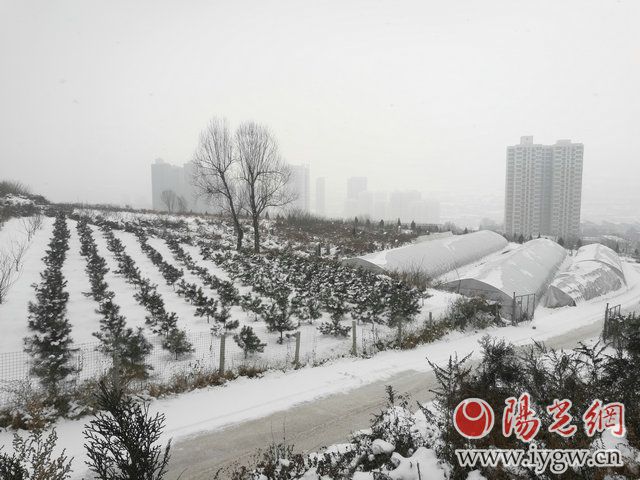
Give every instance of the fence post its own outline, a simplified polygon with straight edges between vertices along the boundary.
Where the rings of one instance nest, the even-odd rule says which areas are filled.
[[[357,355],[357,347],[356,326],[356,321],[352,321],[352,350],[351,352],[353,356]]]
[[[220,338],[220,343],[219,364],[219,372],[222,376],[225,372],[225,351],[226,335],[222,334]]]
[[[429,322],[432,322],[433,320],[433,318],[432,311],[429,311]]]
[[[512,321],[516,323],[518,323],[517,312],[516,298],[516,294],[517,293],[513,292],[513,296],[512,315]]]
[[[603,340],[607,340],[608,335],[609,319],[609,303],[607,303],[605,309],[604,323],[603,330]]]
[[[298,330],[295,334],[296,343],[295,348],[294,365],[297,366],[299,365],[300,350],[300,346],[301,334]]]

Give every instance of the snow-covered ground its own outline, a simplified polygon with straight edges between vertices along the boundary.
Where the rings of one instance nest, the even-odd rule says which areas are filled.
[[[141,327],[155,347],[147,362],[153,366],[154,381],[162,381],[197,364],[204,368],[218,368],[220,340],[210,334],[212,324],[202,317],[196,316],[196,308],[176,293],[173,287],[167,285],[160,271],[144,253],[135,235],[124,231],[114,231],[114,235],[122,241],[127,253],[134,259],[143,276],[150,279],[157,287],[165,302],[168,311],[177,313],[178,327],[185,330],[195,349],[194,353],[177,361],[161,347],[160,338],[152,333],[145,323],[147,312],[134,298],[135,288],[121,275],[114,273],[118,268],[114,255],[108,250],[106,240],[100,229],[90,226],[100,255],[106,260],[109,270],[105,278],[130,327]],[[28,302],[34,299],[33,284],[40,281],[39,273],[45,268],[42,259],[51,236],[53,219],[45,217],[43,226],[34,236],[26,255],[21,273],[4,303],[0,305],[0,316],[4,330],[0,340],[0,358],[4,359],[0,369],[0,384],[26,379],[29,374],[29,356],[23,350],[23,339],[30,334],[27,327]],[[95,311],[98,305],[92,297],[84,294],[90,291],[89,279],[85,271],[86,260],[80,253],[80,243],[75,220],[66,219],[70,232],[69,246],[62,271],[67,283],[66,290],[70,293],[66,311],[72,328],[71,337],[78,350],[75,361],[81,369],[78,376],[79,381],[95,377],[107,370],[110,362],[96,351],[97,341],[93,334],[99,330],[99,316]],[[268,343],[265,352],[252,356],[251,363],[274,368],[282,368],[293,363],[295,348],[295,338],[287,337],[282,345],[277,343],[278,333],[268,332],[265,322],[257,321],[253,313],[244,311],[238,306],[233,306],[231,311],[233,319],[252,327],[259,338]],[[303,321],[300,326],[300,363],[315,363],[349,354],[352,344],[350,336],[338,338],[322,334],[316,329],[319,323],[329,319],[325,312],[313,325]],[[424,300],[416,324],[429,317],[438,318],[457,295],[437,290],[429,290],[431,297]],[[167,262],[183,270],[185,280],[203,288],[207,296],[218,299],[217,293],[207,287],[197,275],[192,274],[178,262],[162,239],[150,237],[148,243],[160,253]],[[368,350],[375,338],[393,334],[384,326],[356,325],[356,332],[359,348]],[[25,234],[21,219],[12,219],[0,231],[0,246],[4,249],[10,248],[12,242]],[[230,280],[229,275],[212,261],[203,259],[198,247],[183,244],[183,248],[192,256],[197,264],[205,267],[210,273],[223,280]],[[226,344],[227,367],[245,362],[241,349],[229,338]],[[205,231],[229,234],[210,223]],[[252,289],[235,283],[242,295]],[[186,217],[192,228],[196,229],[195,217]],[[7,397],[0,392],[0,402]],[[157,219],[157,216],[149,214],[149,219]]]
[[[163,412],[166,416],[166,425],[163,440],[171,438],[175,440],[191,435],[262,417],[274,412],[288,409],[295,405],[333,394],[349,391],[365,384],[387,379],[402,371],[411,370],[427,372],[431,369],[425,359],[442,364],[455,352],[460,356],[478,351],[478,341],[487,334],[504,339],[517,345],[524,345],[562,335],[602,320],[605,301],[621,304],[624,311],[640,310],[640,265],[624,263],[625,273],[629,282],[629,290],[607,298],[586,302],[579,306],[554,309],[539,308],[531,322],[517,326],[490,329],[478,332],[454,333],[439,341],[407,351],[386,351],[369,359],[355,358],[340,359],[315,368],[306,368],[286,372],[272,371],[257,379],[240,379],[222,387],[213,387],[152,401],[151,408],[153,412]],[[59,444],[67,449],[69,454],[75,457],[75,478],[82,478],[84,457],[82,431],[85,420],[71,421],[66,420],[58,423]],[[0,445],[9,445],[12,437],[7,431],[0,435]]]
[[[486,333],[522,345],[567,333],[602,319],[605,303],[622,304],[624,310],[640,310],[640,265],[624,262],[627,288],[581,303],[578,307],[538,308],[533,321],[516,327],[494,328],[479,332],[453,332],[440,341],[408,351],[386,351],[368,359],[347,357],[335,359],[348,353],[352,339],[321,335],[314,325],[300,325],[302,359],[335,358],[319,367],[285,371],[273,369],[258,379],[241,378],[222,387],[213,387],[153,401],[152,410],[165,413],[167,420],[164,437],[178,439],[204,431],[219,429],[232,424],[256,418],[325,396],[354,389],[362,385],[386,379],[405,370],[428,371],[427,357],[436,363],[443,362],[454,352],[462,355],[478,350],[477,342]],[[110,269],[105,278],[130,327],[142,327],[156,346],[152,357],[173,367],[154,371],[162,378],[167,378],[179,368],[192,368],[190,362],[201,357],[216,365],[217,360],[211,351],[219,341],[209,334],[210,324],[203,318],[195,315],[195,308],[166,284],[159,270],[145,255],[135,235],[122,231],[114,231],[145,276],[157,285],[169,311],[175,311],[179,317],[178,326],[193,336],[200,336],[207,341],[196,347],[195,355],[174,363],[160,347],[158,339],[145,325],[146,310],[134,299],[135,289],[116,273],[117,263],[101,231],[92,227],[99,254],[104,257]],[[34,298],[33,284],[40,280],[39,274],[44,267],[42,260],[51,235],[53,219],[44,217],[42,226],[29,242],[19,274],[4,303],[0,304],[0,355],[22,351],[24,337],[29,334],[27,327],[28,302]],[[93,334],[99,327],[96,301],[82,293],[89,291],[89,282],[85,271],[86,259],[80,255],[80,245],[75,221],[67,220],[70,231],[69,248],[63,269],[69,293],[68,314],[72,327],[72,338],[76,344],[94,342]],[[232,310],[233,318],[253,327],[259,337],[269,344],[261,358],[265,363],[279,359],[291,361],[294,345],[291,339],[279,346],[275,341],[279,334],[267,332],[264,322],[255,320],[254,315],[234,306]],[[81,431],[86,420],[58,422],[60,442],[76,459],[77,476],[81,476],[83,453]],[[417,323],[428,317],[429,311],[437,319],[458,295],[430,289],[431,297],[424,300]],[[27,240],[21,219],[11,219],[0,230],[0,251],[8,251],[14,243]],[[205,260],[196,246],[182,245],[196,262],[220,279],[229,280],[228,274],[211,260]],[[150,237],[148,243],[173,265],[182,268],[162,239]],[[456,272],[460,275],[512,250],[516,245],[511,244],[506,248]],[[230,233],[211,224],[200,224],[193,218],[186,217],[192,231],[199,229],[226,235]],[[206,295],[217,299],[217,293],[205,286],[200,278],[184,269],[186,281],[203,287]],[[357,337],[360,342],[371,337],[370,327],[358,326]],[[241,355],[232,341],[227,341],[230,362]],[[0,446],[8,446],[12,440],[9,432],[0,433]],[[249,292],[250,288],[236,283],[241,293]]]
[[[5,300],[0,306],[0,323],[2,330],[0,337],[0,352],[6,352],[21,351],[23,345],[22,340],[28,333],[27,323],[28,309],[28,302],[35,299],[35,292],[31,285],[38,282],[43,268],[43,259],[52,231],[53,219],[44,216],[42,228],[35,233],[24,254],[22,267],[13,285],[10,289]],[[10,252],[15,243],[26,242],[27,237],[22,219],[18,218],[12,218],[5,223],[0,230],[0,252],[5,253]]]

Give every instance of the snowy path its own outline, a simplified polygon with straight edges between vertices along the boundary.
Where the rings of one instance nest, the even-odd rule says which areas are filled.
[[[629,290],[612,298],[585,303],[579,307],[551,310],[542,308],[531,323],[517,327],[494,328],[481,332],[462,334],[452,334],[443,340],[408,351],[392,351],[384,352],[370,359],[348,358],[332,362],[316,368],[306,368],[285,373],[277,371],[270,372],[260,379],[240,379],[225,386],[204,389],[152,402],[151,410],[166,414],[166,427],[163,439],[175,438],[176,443],[176,465],[188,458],[179,454],[181,443],[200,442],[194,435],[215,432],[283,412],[289,417],[306,405],[309,409],[300,414],[305,428],[318,428],[314,418],[323,423],[321,417],[306,417],[321,400],[372,385],[372,391],[367,390],[366,400],[383,401],[380,386],[407,375],[418,374],[420,379],[430,369],[424,357],[436,363],[445,362],[454,351],[461,356],[478,350],[477,341],[486,334],[503,338],[517,345],[530,344],[534,341],[552,341],[556,346],[575,345],[579,340],[593,338],[601,329],[604,305],[608,301],[622,304],[625,310],[640,310],[640,267],[628,265]],[[84,459],[82,433],[85,420],[63,421],[58,424],[60,444],[68,449],[68,453],[76,458],[76,478],[81,478]],[[202,456],[213,456],[213,450],[222,443],[235,441],[231,435],[228,441],[223,433],[218,437],[212,437],[211,450],[204,443]],[[341,418],[350,413],[339,402],[329,410]],[[11,436],[5,432],[0,435],[0,446],[10,444]],[[281,438],[281,426],[273,424],[274,438]],[[304,433],[295,433],[287,426],[288,435],[304,437]],[[325,437],[318,437],[320,443],[325,443]],[[342,430],[336,430],[336,434],[344,435]],[[353,428],[347,421],[344,427]],[[267,420],[268,432],[272,426]]]
[[[386,407],[385,385],[392,385],[396,392],[409,395],[413,409],[416,401],[424,403],[433,399],[432,389],[438,388],[432,371],[417,372],[413,370],[406,370],[386,379],[374,382],[344,393],[337,393],[281,411],[219,430],[187,438],[174,444],[168,479],[208,480],[212,478],[218,470],[237,464],[250,463],[257,450],[262,449],[274,442],[286,441],[290,445],[294,445],[296,452],[315,452],[328,445],[345,443],[352,432],[369,427],[372,416]],[[596,338],[602,327],[602,322],[596,322],[578,330],[547,340],[547,345],[554,348],[573,348],[581,341]]]
[[[89,278],[85,270],[87,261],[80,253],[81,244],[76,227],[78,222],[67,219],[67,225],[70,231],[69,248],[62,270],[63,275],[67,283],[66,290],[69,294],[67,305],[67,317],[73,324],[71,334],[74,344],[79,344],[97,341],[93,333],[99,331],[100,325],[100,316],[96,311],[99,305],[91,296],[85,296],[84,292],[90,293],[91,289]]]

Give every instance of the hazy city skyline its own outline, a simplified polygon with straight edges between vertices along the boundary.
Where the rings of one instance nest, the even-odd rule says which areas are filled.
[[[212,116],[226,116],[235,125],[249,118],[268,125],[278,138],[284,158],[290,163],[309,165],[311,182],[326,177],[326,214],[337,215],[343,210],[346,178],[367,175],[370,191],[417,190],[440,200],[442,221],[486,214],[500,222],[503,209],[506,146],[529,134],[545,145],[564,137],[585,144],[582,219],[638,220],[640,162],[639,129],[640,99],[635,91],[640,81],[640,43],[636,31],[640,4],[633,2],[573,1],[559,2],[313,2],[190,2],[112,2],[103,5],[80,1],[46,2],[6,2],[0,6],[0,53],[7,75],[0,77],[0,176],[23,181],[53,200],[122,203],[151,206],[150,164],[157,156],[179,166],[190,159],[201,130]]]

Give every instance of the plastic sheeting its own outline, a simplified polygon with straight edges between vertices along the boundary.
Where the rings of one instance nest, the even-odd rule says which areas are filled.
[[[574,306],[579,302],[598,297],[622,288],[626,283],[621,261],[615,251],[601,244],[590,244],[580,248],[577,253],[572,264],[567,271],[559,273],[548,288],[546,300],[546,307]]]
[[[518,296],[536,294],[536,303],[544,293],[556,272],[562,264],[567,254],[565,249],[551,240],[542,238],[529,241],[518,248],[499,257],[487,262],[474,271],[469,272],[463,277],[458,280],[448,282],[443,286],[447,289],[469,296],[484,296],[489,299],[497,301],[506,306],[511,306],[513,302],[513,295]],[[508,313],[508,308],[502,311]]]
[[[367,269],[379,272],[404,271],[420,271],[432,278],[478,260],[488,255],[496,252],[506,247],[508,243],[504,237],[492,231],[481,231],[462,235],[458,235],[434,240],[424,241],[392,249],[344,260],[345,264],[363,267]]]

